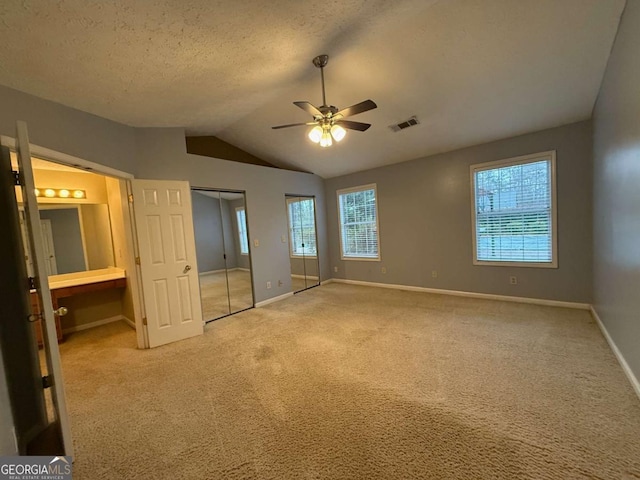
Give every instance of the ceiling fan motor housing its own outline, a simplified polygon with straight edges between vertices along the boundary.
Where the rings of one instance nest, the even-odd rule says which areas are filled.
[[[314,58],[313,60],[313,64],[318,68],[322,68],[326,66],[328,62],[329,56],[325,54],[326,55],[320,55]]]

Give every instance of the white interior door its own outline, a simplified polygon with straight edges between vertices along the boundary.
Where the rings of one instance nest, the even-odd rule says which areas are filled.
[[[42,238],[45,260],[45,264],[48,275],[57,275],[57,264],[53,239],[52,227],[50,219],[40,219],[41,226]]]
[[[142,288],[149,346],[154,347],[198,335],[203,334],[203,326],[191,202],[190,183],[182,181],[132,180],[133,204],[139,251]]]
[[[61,433],[65,455],[73,456],[73,447],[67,410],[57,337],[56,327],[47,274],[41,227],[37,202],[35,195],[35,189],[26,122],[18,121],[17,126],[16,147],[18,162],[22,185],[22,195],[25,212],[25,224],[32,258],[36,290],[41,307],[41,315],[43,330],[43,340],[51,391],[55,414]]]
[[[25,260],[27,269],[27,273],[29,277],[35,277],[35,274],[33,268],[32,256],[30,252],[30,246],[28,242],[28,237],[27,228],[25,222],[25,214],[24,209],[21,208],[19,211],[19,218],[22,237],[22,242],[25,249]]]

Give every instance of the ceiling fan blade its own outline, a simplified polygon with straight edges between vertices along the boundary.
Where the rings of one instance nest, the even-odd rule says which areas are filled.
[[[323,115],[321,111],[316,107],[308,102],[304,101],[297,101],[292,103],[294,103],[294,104],[308,113],[315,117],[316,116],[321,116]]]
[[[367,100],[351,106],[337,112],[335,116],[340,115],[344,117],[352,116],[377,108],[376,103],[371,100]]]
[[[306,123],[300,123],[281,125],[272,127],[272,129],[279,129],[293,127],[297,126],[312,125],[316,125],[316,122],[308,122]]]
[[[345,128],[355,130],[361,131],[365,131],[372,125],[370,124],[364,123],[346,120],[339,120],[333,123],[340,125]]]

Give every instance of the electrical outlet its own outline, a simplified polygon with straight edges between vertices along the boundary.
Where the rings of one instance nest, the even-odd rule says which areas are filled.
[[[334,272],[337,273],[338,271],[338,267],[336,266],[334,266]]]
[[[437,278],[438,276],[438,272],[436,270],[432,270],[431,274],[432,276],[432,278]]]
[[[510,276],[509,279],[510,284],[512,285],[516,285],[518,284],[517,277],[515,276]]]
[[[281,237],[281,241],[282,243],[286,243],[286,235],[282,235]]]
[[[381,267],[381,272],[382,274],[386,274],[387,272],[387,271],[386,267]]]
[[[254,239],[254,245],[255,247],[259,247],[259,241],[258,239]]]
[[[271,289],[271,281],[267,281],[266,283],[266,287],[267,289]]]
[[[278,280],[278,285],[280,288],[283,284],[284,283],[280,280]]]

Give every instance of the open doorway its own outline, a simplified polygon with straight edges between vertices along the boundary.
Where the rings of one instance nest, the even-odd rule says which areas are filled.
[[[32,163],[45,257],[45,262],[54,309],[64,308],[65,315],[56,315],[56,328],[59,341],[77,332],[113,322],[124,322],[132,328],[132,344],[140,346],[136,338],[136,315],[137,291],[135,270],[130,264],[134,258],[133,241],[127,237],[131,227],[126,200],[126,180],[84,170],[33,156]],[[26,267],[28,272],[33,272],[32,255],[25,241]],[[37,342],[42,346],[42,330],[39,322],[34,322]],[[22,225],[24,216],[21,192],[16,191]],[[17,163],[16,154],[12,152],[12,165]],[[37,308],[34,293],[32,303]]]

